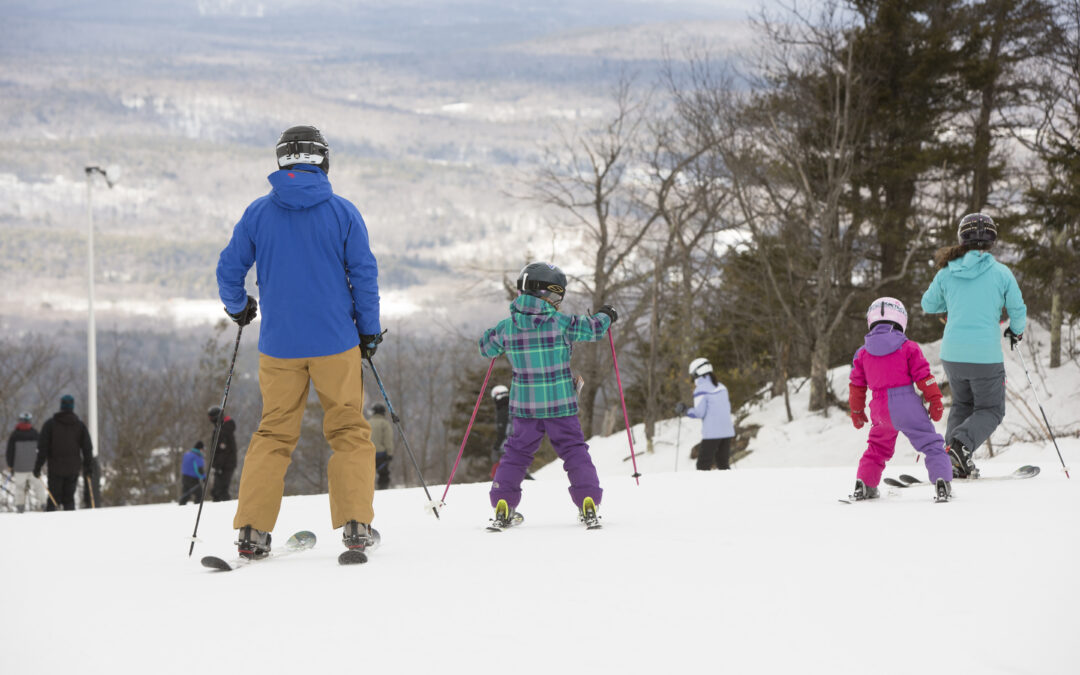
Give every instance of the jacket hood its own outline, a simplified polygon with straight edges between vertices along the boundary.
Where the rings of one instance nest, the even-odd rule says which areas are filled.
[[[714,385],[712,381],[707,375],[696,377],[695,382],[695,392],[711,393],[725,389],[723,385],[719,383]]]
[[[994,257],[988,252],[984,251],[973,250],[967,252],[965,255],[949,262],[948,267],[951,273],[958,278],[972,279],[980,276],[992,268],[995,261]]]
[[[280,207],[291,210],[299,210],[309,208],[328,200],[333,194],[332,188],[327,176],[322,170],[312,166],[313,171],[294,169],[280,170],[270,174],[268,179],[273,188],[270,195],[273,202]]]
[[[510,305],[511,317],[515,327],[520,330],[529,331],[539,326],[558,311],[553,305],[535,296],[523,294],[517,297]]]
[[[875,325],[865,337],[864,344],[866,351],[873,356],[882,356],[893,353],[901,347],[908,339],[905,334],[886,323]]]
[[[54,414],[53,419],[55,423],[74,426],[80,423],[78,416],[72,411],[61,411]]]

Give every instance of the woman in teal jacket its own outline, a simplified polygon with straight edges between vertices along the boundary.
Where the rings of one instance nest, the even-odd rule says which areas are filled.
[[[958,230],[959,245],[938,250],[936,261],[940,269],[922,298],[921,306],[928,313],[948,313],[941,349],[941,358],[952,392],[952,402],[945,435],[956,476],[978,478],[978,471],[971,459],[972,453],[988,439],[1004,417],[1005,405],[1005,376],[1003,352],[999,335],[1002,308],[1008,312],[1009,325],[1005,332],[1013,348],[1021,340],[1026,324],[1026,307],[1014,276],[1006,266],[996,261],[990,252],[997,238],[996,226],[990,217],[980,213],[964,216]]]

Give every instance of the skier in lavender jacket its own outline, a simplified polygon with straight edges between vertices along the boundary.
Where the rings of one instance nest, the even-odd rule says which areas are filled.
[[[903,432],[918,451],[923,453],[929,478],[942,500],[947,500],[951,493],[952,467],[944,446],[944,439],[935,429],[931,421],[939,421],[943,413],[942,395],[919,345],[906,337],[907,314],[903,304],[894,298],[879,298],[872,303],[867,314],[869,330],[864,345],[856,352],[850,376],[850,407],[853,424],[858,430],[871,421],[868,446],[859,463],[854,499],[877,498],[879,484],[886,462],[893,456],[898,432]],[[867,387],[873,392],[869,421],[864,411]],[[919,388],[929,405],[929,414],[911,384]]]

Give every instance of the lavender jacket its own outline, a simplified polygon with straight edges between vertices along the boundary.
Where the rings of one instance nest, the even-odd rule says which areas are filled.
[[[731,410],[728,392],[723,384],[713,385],[712,380],[707,376],[702,376],[695,379],[694,406],[686,413],[689,417],[702,420],[702,439],[732,438],[735,434],[731,415]]]

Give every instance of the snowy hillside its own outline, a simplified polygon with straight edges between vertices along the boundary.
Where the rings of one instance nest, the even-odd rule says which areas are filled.
[[[587,532],[577,524],[558,462],[524,485],[525,525],[504,533],[486,533],[488,484],[452,485],[440,521],[427,512],[421,489],[377,492],[375,521],[385,540],[365,567],[339,568],[340,533],[331,531],[326,496],[286,498],[275,533],[276,545],[297,529],[312,529],[320,538],[315,550],[226,574],[205,571],[196,560],[203,554],[231,555],[233,503],[206,505],[194,558],[186,557],[196,506],[156,505],[58,514],[0,515],[0,578],[5,580],[0,626],[0,673],[110,672],[119,675],[204,672],[549,673],[1004,673],[1075,674],[1073,643],[1080,590],[1080,477],[1066,478],[1048,442],[1018,442],[980,465],[985,476],[1005,474],[1022,463],[1039,464],[1043,473],[1032,480],[960,484],[951,503],[933,504],[929,488],[894,490],[877,502],[846,506],[836,500],[850,491],[865,437],[837,413],[826,419],[804,415],[805,403],[793,398],[797,421],[782,425],[783,401],[766,403],[750,417],[767,424],[751,445],[752,454],[731,472],[693,472],[688,449],[700,438],[695,422],[664,421],[653,453],[638,455],[641,483],[635,486],[625,432],[590,440],[604,489],[602,531]],[[1047,409],[1057,426],[1075,431],[1059,441],[1066,461],[1080,468],[1076,363],[1047,377]],[[885,474],[922,473],[904,444]],[[1020,416],[1010,403],[1010,424]]]

